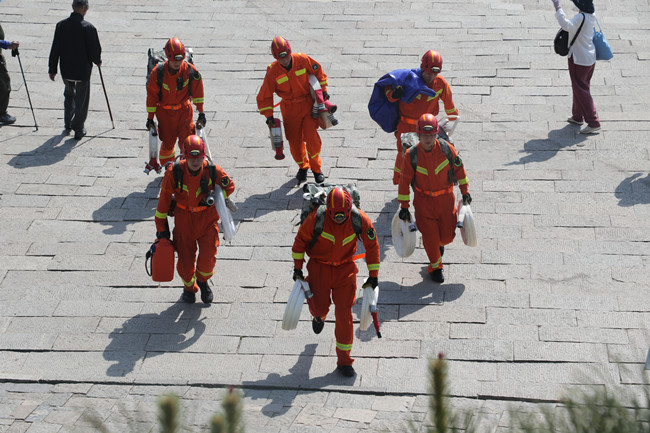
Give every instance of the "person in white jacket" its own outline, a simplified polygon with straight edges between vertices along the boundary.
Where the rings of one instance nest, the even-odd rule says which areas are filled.
[[[559,0],[552,0],[556,11],[556,17],[560,27],[568,32],[570,41],[574,40],[574,36],[578,33],[574,43],[570,46],[568,56],[568,68],[572,85],[573,97],[572,114],[567,121],[581,126],[585,121],[588,125],[579,131],[583,134],[591,134],[600,132],[601,126],[590,91],[590,82],[595,68],[596,56],[595,47],[593,43],[594,29],[596,18],[594,14],[595,9],[592,0],[571,0],[580,11],[572,19],[568,19],[559,4]]]

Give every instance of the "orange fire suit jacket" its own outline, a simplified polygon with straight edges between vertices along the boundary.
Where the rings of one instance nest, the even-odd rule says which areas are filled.
[[[186,160],[181,160],[180,165],[183,173],[182,180],[182,190],[178,184],[174,185],[173,164],[169,165],[165,173],[161,186],[161,191],[155,215],[156,231],[167,231],[166,221],[172,200],[172,194],[174,195],[178,208],[192,210],[201,207],[200,203],[205,201],[205,199],[213,188],[212,182],[209,175],[208,160],[204,161],[202,169],[197,176],[191,176],[188,170]],[[235,188],[234,182],[230,178],[219,165],[215,164],[217,175],[216,181],[223,190],[226,198],[232,194]],[[202,191],[200,185],[201,177],[208,175],[208,187],[210,191]]]
[[[453,170],[462,194],[468,194],[468,180],[463,163],[455,148],[450,146],[453,161],[451,164],[440,147],[440,143],[437,139],[431,151],[427,152],[422,148],[420,143],[408,150],[410,152],[417,151],[417,169],[415,173],[411,163],[409,152],[405,154],[402,165],[402,172],[399,183],[398,192],[398,200],[403,208],[408,208],[410,199],[409,190],[412,181],[415,176],[414,194],[421,194],[433,197],[448,193],[453,193],[453,185],[449,181],[449,170]]]
[[[276,93],[281,99],[289,101],[294,100],[296,101],[308,98],[312,98],[310,93],[309,74],[315,75],[318,80],[323,91],[327,90],[327,76],[322,69],[321,65],[313,59],[307,55],[302,53],[292,53],[292,65],[289,72],[276,61],[269,65],[262,85],[257,96],[257,102],[259,113],[268,118],[273,115],[273,94]]]
[[[313,210],[301,225],[292,248],[292,254],[295,269],[302,269],[306,252],[310,259],[329,264],[336,265],[353,261],[357,246],[357,239],[350,217],[343,224],[338,224],[325,214],[323,231],[312,248],[308,248],[312,241],[317,212]],[[366,251],[366,262],[370,277],[378,277],[380,262],[380,251],[376,232],[370,219],[363,211],[359,210],[362,221],[362,231],[360,236]]]
[[[199,112],[203,112],[204,96],[204,91],[202,78],[195,66],[185,61],[183,61],[177,73],[173,75],[170,74],[167,61],[164,65],[164,71],[162,87],[162,96],[159,100],[160,87],[157,82],[157,71],[155,67],[151,72],[147,87],[147,93],[146,106],[149,119],[153,119],[158,107],[164,107],[172,110],[181,105],[187,101],[193,102]],[[194,78],[191,84],[191,99],[189,91],[190,81],[189,72],[191,67],[194,72]]]
[[[442,100],[445,108],[445,113],[453,120],[459,113],[453,102],[451,89],[449,84],[441,75],[437,75],[431,83],[426,85],[436,92],[436,96],[431,96],[420,93],[410,104],[399,100],[400,123],[406,123],[412,126],[412,132],[416,131],[416,125],[417,121],[422,114],[430,113],[437,117],[439,110],[439,100]],[[398,100],[392,96],[393,90],[391,86],[387,86],[385,90],[387,98],[391,103]]]

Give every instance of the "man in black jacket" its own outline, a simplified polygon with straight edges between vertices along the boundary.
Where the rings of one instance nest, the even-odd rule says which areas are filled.
[[[66,131],[75,130],[75,139],[80,140],[86,133],[84,125],[87,116],[90,92],[90,79],[93,63],[101,67],[101,47],[96,28],[83,18],[89,9],[88,0],[73,0],[72,6],[73,10],[70,17],[57,23],[49,59],[49,77],[54,82],[57,71],[57,65],[60,59],[61,74],[65,85],[64,96],[64,124]]]
[[[16,121],[15,117],[8,114],[7,109],[11,90],[10,79],[6,66],[6,62],[2,52],[3,49],[8,49],[13,50],[19,47],[19,41],[4,41],[4,32],[0,24],[0,123],[5,124],[12,124]]]

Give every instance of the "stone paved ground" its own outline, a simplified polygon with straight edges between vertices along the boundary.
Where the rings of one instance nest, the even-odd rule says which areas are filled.
[[[93,73],[87,137],[79,142],[62,133],[62,84],[47,78],[47,59],[55,22],[70,14],[69,0],[2,0],[0,18],[8,38],[21,40],[21,59],[39,127],[35,132],[17,59],[7,56],[13,91],[9,111],[18,117],[16,125],[0,127],[0,432],[77,432],[92,430],[91,418],[102,420],[113,431],[155,431],[157,395],[172,392],[183,397],[183,412],[188,431],[203,431],[229,384],[244,389],[247,431],[338,432],[405,431],[408,421],[419,431],[427,426],[427,359],[442,351],[448,356],[453,406],[483,414],[490,431],[508,431],[508,408],[537,412],[536,401],[552,406],[568,391],[606,387],[624,398],[639,395],[649,377],[644,365],[650,343],[650,176],[647,133],[650,129],[650,7],[647,1],[597,2],[597,14],[616,56],[611,62],[598,62],[591,89],[604,127],[601,135],[584,137],[565,121],[571,102],[566,60],[554,55],[551,45],[557,26],[550,1],[321,1],[93,0],[87,18],[98,27],[104,51],[102,69],[116,125],[112,130],[97,71]],[[270,57],[269,41],[279,34],[321,62],[328,74],[341,125],[322,133],[325,174],[334,182],[356,181],[362,194],[362,206],[374,221],[381,237],[380,310],[384,338],[378,341],[373,332],[357,332],[353,350],[358,376],[347,381],[336,375],[332,316],[320,336],[312,335],[306,308],[296,331],[282,331],[280,322],[291,285],[290,249],[302,195],[293,182],[296,166],[274,160],[254,99]],[[231,245],[220,246],[215,278],[216,302],[211,306],[179,304],[180,283],[154,285],[143,270],[144,255],[154,235],[153,216],[161,177],[141,173],[147,155],[144,111],[146,51],[174,34],[195,50],[195,60],[205,79],[209,142],[215,159],[235,179],[238,233]],[[451,83],[463,119],[454,137],[468,170],[479,237],[478,248],[465,247],[459,239],[447,248],[447,282],[440,286],[424,280],[426,259],[421,246],[408,261],[396,257],[388,225],[397,207],[391,178],[395,141],[372,122],[365,109],[374,82],[388,70],[417,66],[421,54],[432,47],[444,54],[444,75]]]

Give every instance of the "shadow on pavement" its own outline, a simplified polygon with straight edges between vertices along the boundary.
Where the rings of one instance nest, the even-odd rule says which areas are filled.
[[[523,152],[529,153],[518,160],[505,164],[507,165],[516,165],[539,162],[545,162],[556,156],[558,152],[567,147],[581,143],[588,139],[586,135],[577,133],[577,126],[568,124],[560,129],[549,131],[547,139],[537,139],[531,140],[525,143]]]
[[[123,377],[132,372],[138,361],[146,356],[150,357],[169,352],[178,352],[195,344],[204,332],[206,327],[202,320],[197,320],[201,313],[201,308],[208,308],[208,306],[199,305],[200,309],[179,301],[160,313],[140,314],[128,319],[124,323],[109,334],[111,341],[104,350],[103,357],[108,361],[116,361],[107,370],[107,377]],[[187,336],[191,331],[192,335]]]
[[[65,158],[79,142],[73,138],[74,137],[64,130],[60,134],[49,139],[35,149],[23,152],[15,156],[9,161],[9,165],[19,169],[22,168],[46,166],[55,164],[65,159]]]
[[[153,222],[153,218],[156,210],[158,194],[162,177],[158,176],[153,178],[143,191],[136,191],[132,192],[125,197],[114,197],[92,213],[93,222],[103,225],[108,226],[102,233],[111,235],[124,233],[127,229],[127,225],[152,219],[151,228],[152,234],[155,234],[155,226]]]
[[[296,210],[299,210],[302,202],[302,188],[296,188],[296,179],[292,178],[277,189],[267,193],[251,195],[247,197],[242,201],[235,201],[239,209],[233,215],[234,221],[252,220],[259,217],[276,211],[293,210],[292,201],[297,203]]]
[[[635,173],[635,174],[625,179],[619,184],[615,190],[615,196],[619,201],[618,205],[622,207],[628,207],[640,204],[646,204],[650,203],[650,173],[643,178],[641,173]]]
[[[317,392],[327,385],[338,384],[353,384],[356,377],[348,378],[344,378],[335,370],[323,376],[310,378],[309,371],[312,365],[316,349],[317,344],[314,343],[305,345],[305,349],[301,352],[295,365],[289,369],[290,374],[282,376],[277,373],[272,373],[268,374],[267,378],[259,381],[243,381],[242,386],[245,396],[248,389],[286,388],[284,390],[272,391],[268,397],[271,401],[262,408],[261,412],[268,417],[274,417],[283,415],[292,407],[293,399],[298,391],[309,392]],[[255,393],[249,393],[253,395],[246,395],[254,399],[257,398]],[[300,388],[296,391],[290,391],[287,389],[295,389]]]

